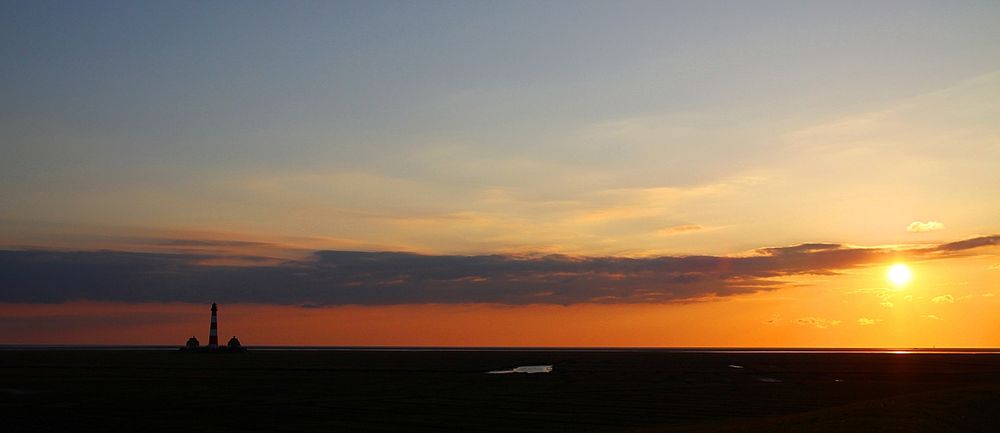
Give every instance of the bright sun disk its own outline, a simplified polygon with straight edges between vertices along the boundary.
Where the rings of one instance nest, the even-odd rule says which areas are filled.
[[[888,269],[887,277],[892,284],[897,287],[901,287],[907,284],[912,279],[912,274],[908,266],[904,264],[894,264]]]

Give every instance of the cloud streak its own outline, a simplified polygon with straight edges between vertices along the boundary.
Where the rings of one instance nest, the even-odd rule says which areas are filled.
[[[704,226],[693,224],[687,224],[681,225],[672,226],[660,229],[655,232],[662,236],[669,236],[677,234],[701,231],[705,230]]]
[[[0,302],[54,303],[78,300],[141,302],[234,302],[316,306],[357,304],[361,305],[487,303],[512,305],[602,303],[657,303],[688,302],[779,289],[791,284],[781,277],[836,274],[842,270],[886,262],[901,252],[887,248],[864,248],[826,243],[810,243],[793,246],[762,248],[744,256],[585,257],[562,255],[426,255],[398,252],[316,251],[307,259],[278,261],[239,256],[221,256],[208,253],[145,253],[110,251],[65,252],[42,250],[0,251]],[[948,257],[947,253],[996,244],[997,235],[912,250],[908,254],[932,253],[930,257]]]
[[[991,235],[972,238],[959,241],[942,244],[932,250],[939,252],[947,252],[960,251],[984,247],[1000,245],[1000,235]]]

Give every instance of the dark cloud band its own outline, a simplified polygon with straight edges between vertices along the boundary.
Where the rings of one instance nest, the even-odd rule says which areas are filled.
[[[808,274],[829,274],[854,267],[886,262],[901,254],[939,257],[974,248],[995,245],[1000,236],[988,236],[903,252],[880,248],[860,248],[834,244],[802,244],[796,246],[758,249],[755,255],[742,257],[696,256],[638,258],[604,257],[485,255],[471,256],[418,254],[389,252],[318,251],[308,260],[274,262],[259,260],[260,266],[205,265],[229,261],[254,262],[255,257],[229,257],[206,254],[176,254],[103,251],[71,252],[29,250],[0,251],[0,302],[52,303],[79,300],[140,302],[235,302],[317,306],[354,304],[371,305],[440,303],[555,304],[600,303],[656,303],[681,302],[782,288],[787,284],[775,277]]]

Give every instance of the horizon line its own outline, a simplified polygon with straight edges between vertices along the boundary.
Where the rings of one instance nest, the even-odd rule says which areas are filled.
[[[930,353],[953,352],[988,352],[1000,354],[1000,347],[842,347],[822,346],[818,347],[806,346],[674,346],[473,346],[429,345],[407,346],[385,345],[366,345],[362,346],[348,345],[249,345],[244,347],[250,350],[271,350],[310,349],[374,351],[385,350],[423,350],[432,351],[437,350],[502,351],[506,350],[515,351],[633,351],[730,352],[778,351],[787,352],[897,352]],[[0,350],[39,350],[50,349],[54,350],[65,349],[93,350],[112,349],[154,350],[179,348],[183,345],[158,344],[16,344],[0,343]]]

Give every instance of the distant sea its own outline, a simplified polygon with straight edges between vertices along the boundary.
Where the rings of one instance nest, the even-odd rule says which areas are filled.
[[[1000,354],[1000,348],[773,348],[687,347],[500,347],[412,346],[246,346],[251,351],[355,351],[378,352],[620,352],[624,353],[647,352],[679,353],[782,354],[896,354]],[[48,350],[127,351],[166,351],[177,350],[179,346],[171,345],[35,345],[0,344],[0,351]]]

